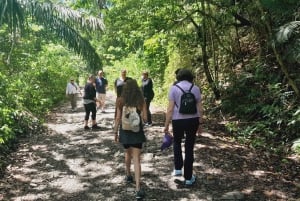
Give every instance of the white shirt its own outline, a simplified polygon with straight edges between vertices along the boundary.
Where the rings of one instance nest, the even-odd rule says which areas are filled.
[[[71,94],[75,94],[78,93],[79,88],[77,84],[74,82],[73,85],[70,81],[67,85],[66,89],[66,93],[67,95]]]

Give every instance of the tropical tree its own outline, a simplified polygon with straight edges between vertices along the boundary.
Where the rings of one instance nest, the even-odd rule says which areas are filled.
[[[63,41],[72,49],[86,60],[90,69],[102,69],[102,61],[94,48],[86,37],[83,37],[81,33],[87,33],[87,31],[103,30],[104,26],[102,21],[100,18],[92,17],[85,17],[83,13],[67,8],[57,4],[53,4],[49,2],[45,3],[40,3],[39,1],[25,0],[20,1],[18,0],[2,0],[0,3],[0,28],[6,25],[9,29],[11,33],[11,46],[13,49],[14,44],[24,29],[25,25],[25,21],[29,23],[36,23],[43,26],[47,30],[55,34],[56,38]],[[6,61],[9,65],[11,55],[8,53]]]

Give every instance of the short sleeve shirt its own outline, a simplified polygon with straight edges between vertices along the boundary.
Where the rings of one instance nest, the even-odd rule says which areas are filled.
[[[181,96],[183,92],[177,87],[173,85],[170,89],[169,92],[169,101],[174,101],[175,104],[172,117],[172,120],[185,119],[200,117],[200,114],[198,110],[197,113],[193,114],[183,114],[179,113],[179,108],[180,104]],[[194,85],[192,89],[191,88],[191,92],[195,95],[196,101],[198,104],[201,100],[201,95],[199,87]],[[179,86],[185,91],[188,91],[192,85],[193,84],[185,80],[177,83],[175,83]]]
[[[96,91],[99,93],[105,94],[106,92],[106,87],[108,83],[107,79],[103,77],[99,78],[98,76],[95,81],[96,85]]]

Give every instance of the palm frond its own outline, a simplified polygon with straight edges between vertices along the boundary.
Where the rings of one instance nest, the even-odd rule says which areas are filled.
[[[4,24],[6,24],[14,31],[19,28],[22,29],[24,24],[24,15],[21,7],[17,0],[1,0],[0,3],[0,27]]]
[[[84,16],[84,14],[80,12],[64,7],[60,5],[49,3],[39,3],[31,0],[30,0],[23,1],[28,5],[25,7],[29,8],[36,18],[41,17],[45,19],[50,18],[54,16],[57,18],[59,18],[64,21],[68,24],[72,26],[78,27],[91,30],[104,30],[104,24],[102,19],[90,16]]]
[[[94,18],[90,18],[84,19],[80,13],[60,6],[55,6],[49,3],[41,4],[37,2],[27,1],[30,12],[36,21],[47,29],[55,33],[59,39],[63,40],[67,43],[69,48],[73,49],[76,53],[80,54],[87,62],[88,66],[91,70],[98,69],[102,69],[102,63],[100,58],[96,51],[87,39],[83,38],[79,33],[74,27],[78,27],[85,28],[92,30],[103,29],[102,21],[98,19]]]
[[[291,44],[290,42],[285,49],[287,50],[284,52],[285,58],[286,58],[288,62],[292,63],[296,63],[300,64],[300,39],[298,39],[294,40]]]
[[[287,42],[291,37],[295,35],[299,35],[300,31],[300,21],[294,21],[289,23],[288,23],[280,27],[279,30],[276,35],[276,41],[280,44]]]
[[[87,39],[83,38],[76,30],[68,26],[65,22],[58,18],[53,17],[51,21],[48,21],[45,25],[44,21],[46,20],[40,18],[36,20],[41,24],[42,24],[48,29],[54,32],[57,36],[59,38],[67,43],[69,48],[73,49],[74,51],[80,55],[87,61],[89,69],[90,69],[94,71],[97,69],[101,69],[102,67],[102,63],[100,58],[95,49],[90,43]]]
[[[0,0],[0,26],[7,23],[9,27],[13,28],[13,32],[18,28],[22,28],[25,23],[25,16],[30,16],[47,29],[55,33],[59,38],[67,43],[69,48],[73,49],[77,53],[81,55],[87,62],[89,67],[92,69],[96,68],[101,69],[102,65],[101,60],[99,56],[88,40],[82,37],[79,33],[78,28],[89,30],[103,30],[104,26],[102,20],[97,18],[91,17],[86,17],[81,13],[61,6],[48,3],[40,3],[35,0]]]

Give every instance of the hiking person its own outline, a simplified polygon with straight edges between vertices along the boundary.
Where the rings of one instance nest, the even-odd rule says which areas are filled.
[[[123,86],[127,80],[131,79],[133,78],[127,77],[127,73],[126,69],[122,69],[121,72],[120,77],[115,80],[114,85],[115,91],[117,96],[116,101],[117,103],[118,98],[121,96],[122,92]],[[116,113],[117,107],[115,110],[115,116],[116,118]]]
[[[68,97],[70,101],[71,105],[71,110],[72,112],[76,111],[77,107],[77,99],[76,101],[77,95],[78,93],[82,93],[80,91],[80,89],[77,84],[72,77],[70,80],[71,81],[67,83],[66,90],[66,94]]]
[[[83,102],[85,110],[84,129],[87,130],[91,128],[88,126],[89,116],[90,118],[90,113],[93,113],[91,114],[92,122],[92,129],[100,129],[96,122],[96,101],[98,101],[96,97],[95,81],[95,77],[94,75],[90,75],[88,78],[88,80],[84,88]]]
[[[124,108],[127,107],[131,107],[136,108],[140,118],[143,117],[143,120],[147,120],[146,112],[147,114],[146,105],[142,93],[138,85],[136,80],[132,79],[126,80],[126,82],[122,90],[122,93],[116,104],[117,112],[115,123],[114,131],[115,135],[115,141],[121,143],[125,149],[125,181],[128,183],[133,182],[133,178],[131,175],[131,169],[130,171],[131,163],[131,159],[133,159],[134,167],[134,171],[136,187],[136,198],[139,199],[143,198],[145,195],[144,191],[141,188],[141,161],[141,151],[143,144],[146,140],[145,134],[143,128],[142,122],[140,119],[139,128],[137,132],[129,130],[125,130],[124,121],[122,120],[126,114]]]
[[[174,141],[173,145],[174,157],[174,169],[172,173],[173,176],[184,176],[185,181],[184,182],[186,186],[190,186],[195,183],[196,177],[193,173],[194,151],[194,145],[197,131],[199,133],[203,132],[201,128],[202,124],[202,112],[201,95],[199,87],[195,86],[193,82],[194,77],[191,71],[187,69],[181,69],[177,74],[176,79],[179,81],[170,87],[169,94],[168,99],[169,99],[164,129],[164,133],[169,133],[169,124],[172,119],[172,124]],[[190,97],[194,99],[194,101],[187,101],[193,104],[187,104],[188,108],[179,108],[186,106],[182,104],[182,98],[184,93],[181,89],[190,94],[189,98]],[[183,161],[181,142],[185,134],[185,158]],[[192,111],[180,112],[184,109],[188,109]],[[184,174],[182,174],[182,168],[184,168]]]
[[[126,69],[122,69],[121,72],[120,77],[116,79],[114,83],[115,91],[117,95],[117,97],[120,97],[122,93],[122,90],[123,86],[128,79],[133,79],[129,77],[127,77],[127,73]]]
[[[99,108],[103,114],[104,112],[105,114],[105,105],[106,93],[106,89],[108,85],[108,81],[107,80],[104,76],[104,72],[101,70],[98,71],[98,76],[95,81],[96,86],[97,98],[100,101],[96,103],[98,104],[97,108]]]
[[[150,108],[150,104],[154,97],[153,84],[153,82],[151,78],[149,78],[149,73],[146,71],[145,70],[142,74],[142,87],[141,87],[146,104],[147,110],[147,122],[145,122],[145,126],[152,126],[152,121]]]

